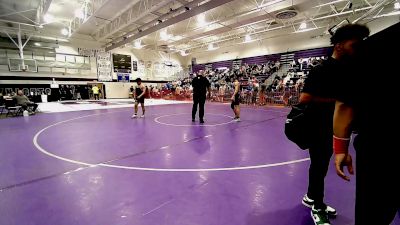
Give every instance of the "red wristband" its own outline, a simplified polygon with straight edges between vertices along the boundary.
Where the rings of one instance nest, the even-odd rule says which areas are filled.
[[[333,149],[335,154],[346,154],[348,151],[349,144],[350,142],[350,138],[341,138],[334,136],[333,137]]]

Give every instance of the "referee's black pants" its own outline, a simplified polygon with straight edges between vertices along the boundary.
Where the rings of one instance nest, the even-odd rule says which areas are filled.
[[[203,120],[204,118],[204,107],[206,99],[206,96],[198,95],[194,95],[193,98],[192,116],[193,121],[194,120],[196,116],[197,110],[197,105],[199,105],[199,116],[200,120]]]

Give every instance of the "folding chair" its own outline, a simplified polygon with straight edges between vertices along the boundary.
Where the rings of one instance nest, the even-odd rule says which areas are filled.
[[[22,115],[23,110],[21,106],[17,106],[16,104],[16,100],[14,99],[12,100],[5,100],[5,108],[7,111],[6,118],[9,115],[15,116]]]
[[[0,107],[0,117],[2,115],[5,108],[4,104],[3,106],[2,104]]]

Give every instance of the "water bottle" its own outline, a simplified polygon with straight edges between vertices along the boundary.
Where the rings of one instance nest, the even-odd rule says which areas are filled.
[[[23,111],[23,116],[26,117],[30,116],[29,115],[29,112],[26,110]]]

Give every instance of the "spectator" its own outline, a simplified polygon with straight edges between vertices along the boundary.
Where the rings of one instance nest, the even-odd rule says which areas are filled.
[[[132,98],[133,98],[134,94],[134,89],[132,85],[129,90],[129,97]]]
[[[92,88],[93,95],[95,100],[99,100],[99,88],[96,86],[98,85],[94,85]]]
[[[17,105],[22,106],[23,109],[31,111],[31,113],[35,113],[38,106],[39,105],[35,103],[30,101],[27,96],[24,95],[22,90],[18,90],[17,95],[13,96],[12,98],[16,100]]]
[[[264,82],[260,85],[259,98],[259,105],[261,106],[266,104],[265,95],[266,90],[267,86],[268,85]]]

